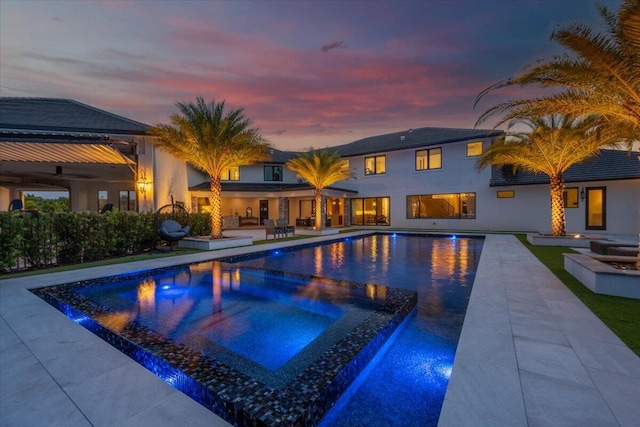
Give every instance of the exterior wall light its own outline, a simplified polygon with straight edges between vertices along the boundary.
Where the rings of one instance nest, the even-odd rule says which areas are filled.
[[[146,197],[146,192],[150,184],[147,180],[146,177],[144,170],[138,175],[138,179],[136,183],[137,188],[140,193]]]

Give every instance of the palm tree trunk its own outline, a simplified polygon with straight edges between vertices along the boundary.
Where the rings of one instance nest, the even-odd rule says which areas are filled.
[[[323,228],[322,219],[322,189],[316,189],[315,192],[315,228],[319,229]]]
[[[210,186],[211,194],[210,198],[211,212],[211,237],[214,239],[222,238],[222,227],[221,204],[221,182],[219,177],[210,176],[211,183]]]
[[[563,193],[564,188],[562,175],[550,176],[550,186],[551,208],[552,236],[566,236],[566,221],[564,208]]]

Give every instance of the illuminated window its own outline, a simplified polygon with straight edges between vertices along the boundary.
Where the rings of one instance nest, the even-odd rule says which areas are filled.
[[[129,190],[123,190],[119,192],[119,209],[122,211],[135,211],[136,207],[135,208],[136,202],[136,192]]]
[[[357,198],[351,199],[351,212],[352,210],[351,221],[352,225],[390,225],[390,197],[378,197],[376,198]]]
[[[220,177],[222,181],[239,181],[239,167],[232,167],[228,168],[225,168],[221,174],[221,177]]]
[[[451,194],[437,194],[417,195],[407,196],[406,201],[406,207],[407,219],[439,218],[448,219],[475,219],[476,215],[476,197],[475,193],[453,193]]]
[[[481,141],[477,141],[479,142],[473,142],[467,143],[467,157],[476,157],[481,155],[483,146]]]
[[[383,155],[381,156],[365,157],[365,175],[386,174],[386,156]]]
[[[579,192],[577,187],[571,187],[563,189],[563,193],[564,207],[567,208],[578,208],[579,204],[578,202]]]
[[[283,175],[282,166],[264,166],[264,181],[282,181],[283,179]]]
[[[515,194],[515,191],[513,190],[505,190],[503,191],[497,191],[497,198],[514,198]]]
[[[416,170],[440,169],[442,166],[442,152],[441,148],[435,148],[431,149],[420,150],[416,151]]]

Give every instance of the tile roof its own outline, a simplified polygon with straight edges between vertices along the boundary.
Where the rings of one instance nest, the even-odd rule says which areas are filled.
[[[330,151],[336,151],[343,157],[360,155],[381,152],[386,152],[398,150],[443,144],[467,140],[484,138],[498,136],[504,132],[497,130],[475,129],[438,128],[429,127],[425,127],[369,137],[346,144],[332,147],[328,147]]]
[[[631,152],[624,150],[601,150],[600,155],[588,161],[571,166],[563,176],[565,182],[603,181],[607,180],[640,179],[640,169],[639,152]],[[493,166],[491,172],[490,186],[500,186],[523,185],[550,183],[548,176],[543,174],[536,174],[519,170],[513,175],[510,167],[502,168]]]
[[[0,128],[15,130],[36,130],[58,132],[108,133],[113,134],[144,134],[149,126],[70,99],[44,98],[34,98],[0,97]]]

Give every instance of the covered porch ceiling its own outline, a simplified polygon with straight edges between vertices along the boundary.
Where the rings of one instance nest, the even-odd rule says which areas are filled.
[[[111,182],[129,182],[135,177],[136,162],[130,158],[135,152],[134,144],[101,135],[45,133],[15,132],[1,132],[0,137],[0,185],[19,186],[24,189],[54,189],[68,187],[69,181],[80,180],[93,180]]]

